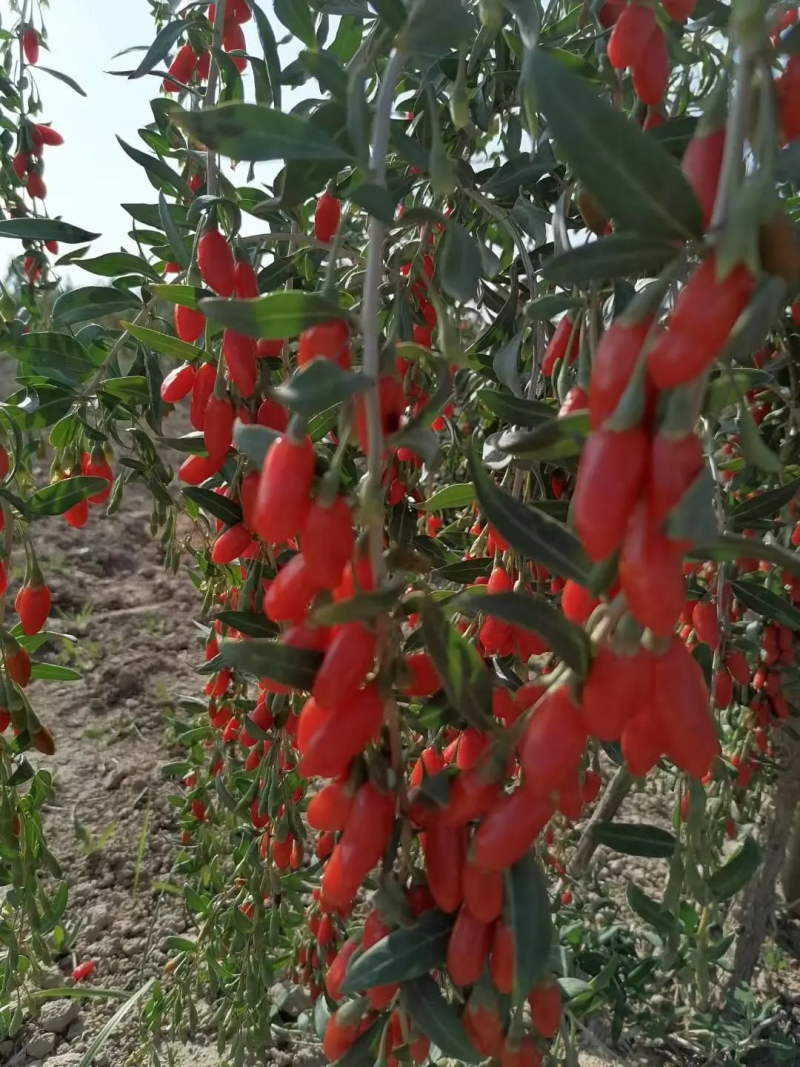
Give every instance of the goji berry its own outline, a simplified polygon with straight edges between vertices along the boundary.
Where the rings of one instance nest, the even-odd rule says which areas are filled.
[[[329,860],[323,875],[322,884],[322,898],[337,907],[346,907],[351,903],[366,876],[382,857],[393,829],[395,816],[395,799],[393,793],[382,793],[371,783],[367,782],[357,792],[348,822],[342,837]]]
[[[434,820],[421,838],[429,889],[438,907],[446,913],[452,913],[459,907],[463,899],[463,889],[462,874],[466,852],[466,832],[463,826],[446,826]]]
[[[550,797],[541,797],[534,794],[525,786],[520,786],[513,793],[500,796],[492,810],[483,818],[473,841],[475,863],[481,868],[487,870],[504,870],[511,866],[526,853],[556,810]]]
[[[570,773],[576,771],[587,740],[586,725],[566,686],[561,686],[550,693],[542,700],[530,721],[520,744],[520,756],[525,776],[525,790],[531,796],[544,797],[559,787]]]
[[[198,310],[180,305],[176,305],[174,317],[175,330],[178,337],[185,342],[194,343],[202,336],[205,328],[205,316]]]
[[[160,390],[162,400],[166,403],[174,404],[179,402],[191,393],[195,384],[196,369],[193,363],[184,363],[184,364],[170,372],[163,381]]]
[[[643,57],[647,46],[657,26],[655,12],[652,7],[635,2],[630,4],[620,13],[608,42],[607,53],[609,61],[615,69],[623,69],[636,66]]]
[[[590,558],[596,561],[604,560],[621,545],[631,514],[642,489],[648,461],[648,440],[643,430],[638,428],[622,432],[600,431],[590,434],[582,452],[572,504],[576,529]]]
[[[264,541],[274,545],[289,540],[297,534],[303,523],[310,501],[310,492],[314,474],[315,460],[311,439],[307,435],[297,442],[290,436],[281,437],[271,446],[262,469],[255,509],[254,522],[255,530]]]
[[[335,778],[345,773],[352,759],[359,753],[378,735],[383,719],[383,701],[376,685],[372,683],[342,704],[330,709],[320,709],[312,697],[306,704],[300,717],[297,739],[297,746],[303,757],[298,770],[306,777],[320,777]]]
[[[358,622],[341,625],[336,629],[314,682],[312,694],[317,702],[324,707],[331,708],[345,701],[356,693],[374,666],[377,642],[377,637]]]
[[[352,515],[347,501],[339,495],[329,505],[318,499],[313,501],[307,512],[300,536],[301,544],[309,571],[322,587],[331,589],[339,585],[345,565],[351,560],[355,543]]]
[[[492,942],[493,924],[483,922],[473,915],[467,904],[463,903],[460,908],[448,943],[447,958],[447,970],[452,981],[458,986],[470,986],[479,980],[487,963]]]
[[[347,371],[351,368],[352,360],[349,325],[346,320],[338,318],[311,327],[300,333],[297,356],[298,366],[303,367],[316,358],[323,358],[334,362]]]
[[[319,199],[315,208],[314,221],[314,233],[317,240],[328,244],[337,232],[341,215],[341,202],[326,191]]]
[[[231,297],[234,293],[236,276],[233,252],[228,242],[219,230],[213,228],[205,231],[198,241],[197,248],[197,264],[204,281],[209,287],[222,296]]]

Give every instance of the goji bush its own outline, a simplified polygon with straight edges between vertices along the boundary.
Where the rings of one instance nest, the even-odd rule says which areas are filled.
[[[592,3],[452,0],[281,2],[269,13],[252,0],[154,5],[158,33],[127,77],[152,79],[156,94],[140,147],[120,146],[157,189],[157,202],[129,205],[132,250],[91,256],[92,234],[46,213],[43,159],[62,139],[39,115],[40,24],[27,9],[7,34],[0,236],[22,242],[4,308],[3,348],[16,362],[16,390],[2,406],[4,569],[25,560],[25,577],[4,619],[0,762],[1,872],[10,889],[0,920],[4,993],[51,952],[67,889],[41,835],[40,809],[53,787],[25,756],[32,747],[57,762],[58,730],[29,706],[26,683],[52,670],[30,658],[45,637],[51,597],[32,548],[28,524],[50,514],[81,528],[102,504],[113,515],[132,481],[147,485],[166,564],[195,582],[203,637],[198,694],[169,707],[169,730],[186,755],[163,769],[175,781],[177,867],[194,933],[172,939],[174,957],[144,1008],[152,1040],[191,1033],[201,999],[236,1064],[269,1043],[273,1011],[265,995],[278,977],[305,987],[311,1007],[305,1018],[331,1061],[360,1064],[495,1059],[507,1067],[571,1061],[584,1018],[599,1017],[611,1042],[626,1036],[736,1060],[765,1032],[774,1057],[792,1054],[792,1041],[727,982],[739,930],[731,905],[762,865],[756,826],[781,771],[780,738],[794,739],[795,633],[800,627],[798,387],[800,252],[794,230],[800,180],[797,9],[749,0]],[[658,900],[631,880],[623,903],[582,860],[595,844],[663,861],[664,892]],[[652,775],[675,797],[673,829],[614,820],[611,799]],[[30,470],[44,443],[51,447],[51,483],[36,489]],[[58,273],[63,264],[96,276],[96,284],[63,290]],[[269,189],[257,182],[256,163],[284,164]],[[2,1018],[10,1033],[22,1023],[20,1003]],[[303,87],[301,103],[285,109],[285,87]]]

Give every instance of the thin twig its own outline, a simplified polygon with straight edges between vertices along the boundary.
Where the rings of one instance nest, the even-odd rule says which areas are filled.
[[[206,177],[206,191],[209,196],[216,196],[218,189],[219,164],[216,154],[212,149],[208,149],[207,154]],[[203,103],[204,110],[215,105],[219,80],[219,64],[215,58],[210,67],[206,92]],[[212,37],[212,50],[221,46],[224,29],[224,24],[226,5],[226,0],[218,0],[216,6]]]

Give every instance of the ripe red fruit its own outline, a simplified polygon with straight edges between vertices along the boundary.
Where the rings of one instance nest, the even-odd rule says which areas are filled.
[[[797,92],[800,88],[800,56],[795,54],[789,56],[784,72],[777,81],[778,99],[778,108],[781,128],[786,141],[792,141],[800,136],[800,96]]]
[[[629,383],[644,343],[652,324],[652,317],[647,317],[637,322],[628,322],[623,315],[615,320],[603,336],[598,346],[592,365],[589,393],[590,426],[593,431],[601,429],[604,422],[613,415]]]
[[[270,544],[277,545],[294,537],[302,527],[309,505],[311,487],[314,475],[315,459],[311,439],[307,435],[297,442],[290,436],[281,437],[271,446],[262,469],[255,509],[254,522],[255,530],[262,539]]]
[[[429,696],[442,688],[441,680],[431,658],[426,651],[415,651],[405,657],[404,666],[411,678],[401,686],[403,692],[407,695],[421,697]]]
[[[702,208],[704,229],[708,229],[712,217],[723,159],[725,143],[725,129],[724,124],[720,129],[702,136],[695,135],[686,147],[682,160],[682,169]]]
[[[486,653],[492,655],[500,652],[512,633],[512,624],[488,614],[480,630],[480,640]],[[487,586],[488,595],[513,591],[513,581],[503,566],[497,566],[492,571]]]
[[[510,794],[500,796],[492,810],[484,817],[473,840],[474,852],[474,862],[481,868],[487,870],[506,870],[526,853],[554,813],[555,807],[550,797],[538,797],[527,788],[527,783]]]
[[[210,399],[214,391],[217,375],[217,369],[213,363],[204,363],[196,370],[195,379],[192,391],[192,397],[190,409],[190,421],[194,428],[198,430],[204,429],[206,412]]]
[[[31,676],[32,666],[29,654],[24,647],[17,645],[15,649],[6,649],[5,659],[6,669],[9,677],[21,687],[25,688],[29,683]]]
[[[631,3],[620,13],[608,42],[607,52],[609,61],[616,70],[635,66],[644,56],[646,47],[657,26],[655,11],[652,7],[637,3]]]
[[[341,203],[326,191],[319,199],[316,206],[314,217],[314,233],[317,240],[328,244],[337,232],[341,215]]]
[[[661,102],[667,89],[670,71],[666,37],[660,26],[656,25],[647,42],[640,58],[633,64],[632,73],[633,87],[640,100],[651,107],[657,107]]]
[[[328,507],[317,498],[311,504],[306,515],[301,534],[301,543],[309,571],[323,588],[333,589],[340,583],[345,565],[351,560],[355,544],[355,538],[351,510],[344,497],[339,496]]]
[[[685,22],[692,15],[698,0],[662,0],[662,5],[673,20],[680,22]]]
[[[205,328],[205,318],[201,311],[187,307],[176,305],[174,316],[174,323],[177,336],[182,340],[188,343],[195,343],[202,335]]]
[[[717,279],[717,257],[712,254],[695,270],[680,293],[666,328],[660,334],[648,356],[648,369],[652,379],[659,389],[673,388],[691,381],[713,363],[722,348],[739,316],[746,306],[756,285],[753,276],[744,265],[738,265],[722,280]]]
[[[298,553],[282,568],[265,593],[263,603],[264,613],[275,622],[282,621],[298,622],[303,619],[311,601],[320,590],[320,586],[310,574],[303,553]]]
[[[543,699],[529,723],[520,745],[520,755],[525,777],[525,788],[529,795],[543,797],[553,792],[572,774],[576,772],[587,740],[586,725],[566,686],[561,686],[550,693]]]
[[[570,314],[565,314],[558,324],[545,352],[542,363],[542,373],[546,376],[552,376],[557,362],[568,357],[571,364],[578,356],[578,334],[579,330]]]
[[[219,466],[206,457],[197,455],[189,455],[179,469],[179,479],[189,485],[199,485],[217,473]]]
[[[648,702],[639,714],[628,721],[622,730],[621,743],[622,751],[631,774],[635,777],[644,776],[655,766],[666,747],[666,739],[658,719],[652,707],[652,691],[648,698]]]
[[[517,1043],[509,1035],[506,1039],[499,1057],[500,1067],[541,1067],[543,1060],[543,1053],[537,1048],[531,1035],[525,1034]],[[564,894],[565,898],[569,890]]]
[[[504,888],[504,877],[501,871],[483,871],[468,859],[464,864],[462,872],[462,884],[464,901],[476,919],[486,923],[492,923],[499,918],[503,910]]]
[[[64,139],[62,135],[50,126],[45,124],[37,124],[35,127],[38,141],[43,145],[52,146],[59,146],[64,143]]]
[[[252,541],[251,534],[241,522],[231,526],[220,534],[216,539],[212,547],[211,559],[214,563],[220,565],[229,564],[243,555],[249,547]]]
[[[334,319],[309,328],[300,334],[297,354],[298,366],[303,367],[316,358],[323,358],[335,362],[345,370],[350,370],[352,363],[349,326],[345,319]]]
[[[197,56],[191,45],[187,43],[179,49],[168,70],[169,76],[165,77],[162,84],[163,90],[168,93],[176,93],[181,91],[181,85],[176,84],[176,81],[185,84],[189,82],[197,64]]]
[[[22,42],[25,58],[28,64],[35,65],[38,63],[40,52],[40,40],[38,32],[34,28],[30,27],[24,31],[22,38]]]
[[[285,341],[281,339],[277,340],[265,339],[260,339],[257,343],[257,349],[256,354],[258,359],[270,357],[277,358],[281,357]]]
[[[446,826],[434,819],[421,838],[429,889],[438,907],[445,913],[452,913],[458,908],[463,899],[462,873],[466,851],[466,832],[463,826]]]
[[[237,261],[235,265],[235,294],[238,299],[253,299],[259,296],[258,282],[256,273],[250,261],[242,259]]]
[[[479,987],[472,992],[467,1004],[463,1018],[464,1031],[475,1049],[485,1058],[498,1056],[503,1042],[503,1026],[496,998],[487,993],[483,987]]]
[[[630,516],[639,497],[647,467],[648,455],[648,440],[644,430],[637,428],[619,433],[603,430],[590,434],[582,452],[572,505],[576,529],[590,558],[595,561],[604,560],[622,544]]]
[[[734,650],[729,652],[726,658],[726,666],[735,681],[741,685],[748,685],[750,681],[750,668],[745,655],[739,650]]]
[[[648,511],[652,522],[658,526],[666,519],[668,514],[679,502],[702,470],[704,459],[701,442],[694,432],[679,438],[670,438],[657,433],[652,442],[647,483]]]
[[[216,292],[223,296],[229,297],[233,295],[236,281],[234,257],[230,245],[224,236],[217,229],[210,229],[205,232],[198,241],[197,250],[197,263],[205,283]]]
[[[323,1041],[323,1051],[331,1064],[340,1059],[350,1050],[359,1034],[360,1020],[350,1021],[347,1015],[342,1014],[351,1006],[346,1005],[328,1018]]]
[[[95,971],[96,967],[95,963],[92,961],[85,961],[77,966],[72,972],[72,978],[76,983],[88,977]]]
[[[31,198],[45,200],[47,193],[46,186],[42,178],[41,174],[36,171],[32,171],[28,175],[26,183],[26,189]]]
[[[47,585],[43,583],[35,584],[31,583],[21,587],[15,599],[15,608],[20,618],[20,622],[23,632],[29,636],[40,632],[43,628],[49,615],[51,607],[51,593]]]
[[[674,637],[664,655],[653,657],[653,689],[656,715],[667,742],[667,754],[683,770],[697,778],[702,778],[708,770],[714,758],[720,751],[715,724],[709,713],[709,692],[700,666],[679,638]]]
[[[515,943],[513,929],[501,920],[496,923],[491,952],[490,971],[493,982],[499,993],[509,994],[513,991],[515,966]],[[501,877],[503,872],[497,872]]]
[[[25,179],[28,169],[30,158],[27,153],[20,151],[13,157],[12,164],[13,168],[18,178],[21,180]]]
[[[235,50],[242,51],[246,51],[246,41],[244,32],[239,24],[235,22],[228,23],[226,19],[223,40],[223,47],[226,52],[230,52]],[[231,58],[240,73],[246,69],[247,61],[243,56],[232,56]]]
[[[394,826],[395,810],[394,793],[382,793],[371,783],[367,781],[357,792],[349,819],[343,835],[328,863],[323,875],[322,886],[323,899],[334,906],[345,907],[351,903],[367,874],[380,860],[386,848]]]
[[[89,514],[89,507],[88,500],[83,500],[67,510],[64,514],[64,518],[68,525],[74,528],[82,528],[88,520]]]
[[[337,781],[324,786],[311,800],[306,815],[309,826],[318,831],[339,831],[344,830],[354,801],[354,795],[349,789],[346,781]]]
[[[196,373],[195,365],[191,363],[184,363],[183,365],[171,371],[163,381],[160,390],[162,400],[166,403],[174,404],[184,399],[192,390],[194,386]]]
[[[465,902],[459,910],[448,944],[447,957],[447,968],[450,978],[457,986],[471,986],[480,979],[489,956],[492,942],[493,924],[480,921],[473,914]]]
[[[360,947],[359,941],[350,937],[342,946],[327,973],[325,983],[325,987],[328,994],[334,1001],[342,999],[341,987],[345,979],[349,962]]]
[[[712,650],[718,648],[720,639],[717,606],[715,599],[707,601],[696,601],[692,613],[692,624],[699,641],[709,646]]]
[[[297,738],[298,747],[303,757],[298,769],[304,777],[337,777],[345,773],[352,759],[358,754],[378,735],[383,719],[383,701],[377,686],[372,683],[341,704],[320,714],[307,715],[310,704],[314,704],[313,698],[307,702],[301,715]]]
[[[638,713],[649,692],[648,675],[648,654],[642,649],[634,655],[619,655],[603,644],[598,650],[583,689],[581,706],[586,727],[591,735],[606,741],[615,741],[619,739],[626,722]]]
[[[562,1006],[560,988],[557,982],[551,981],[537,986],[530,994],[528,998],[532,1024],[543,1038],[550,1039],[558,1032],[560,1026]]]
[[[203,423],[204,440],[210,463],[221,465],[231,446],[235,413],[232,403],[226,396],[219,396],[212,394],[206,405]]]
[[[248,398],[255,392],[258,373],[256,358],[256,340],[250,337],[226,328],[223,334],[222,350],[230,380],[237,388],[243,397]]]
[[[276,401],[269,398],[265,398],[260,405],[256,417],[256,421],[258,424],[277,431],[284,434],[288,426],[289,417],[286,409]]]
[[[107,483],[107,487],[87,499],[91,506],[105,503],[110,495],[114,477],[112,469],[102,449],[98,446],[91,454],[87,453],[82,454],[80,463],[82,475],[103,478]]]
[[[337,628],[327,650],[322,664],[315,678],[312,694],[319,704],[327,708],[333,707],[353,696],[363,683],[374,666],[377,640],[376,635],[354,621]]]
[[[619,579],[630,609],[639,623],[648,627],[658,636],[666,637],[671,635],[682,611],[685,597],[685,586],[681,552],[660,531],[649,516],[646,502],[642,501],[637,507],[632,518],[621,550],[619,562]]]
[[[408,403],[401,384],[394,376],[384,375],[379,378],[378,388],[382,428],[384,438],[389,437],[400,428],[402,416]],[[359,447],[366,456],[370,450],[369,428],[365,398],[363,394],[358,394],[355,403],[355,426]]]

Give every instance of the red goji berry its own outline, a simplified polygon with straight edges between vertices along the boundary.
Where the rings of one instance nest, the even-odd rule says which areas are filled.
[[[236,279],[235,264],[232,249],[224,236],[216,229],[210,229],[202,234],[197,245],[197,264],[204,281],[209,287],[222,296],[231,297],[234,293]]]
[[[338,228],[341,215],[341,202],[326,191],[319,199],[315,208],[314,221],[314,233],[317,240],[328,244],[334,236]]]
[[[162,400],[166,403],[174,404],[179,402],[191,393],[195,384],[196,370],[194,364],[185,362],[183,365],[171,371],[163,381],[160,390]]]
[[[310,492],[314,474],[315,462],[312,440],[307,435],[297,442],[290,436],[281,437],[271,446],[262,469],[254,515],[254,527],[259,536],[269,544],[278,544],[294,537],[302,527],[310,501]]]
[[[458,986],[470,986],[479,980],[487,963],[492,942],[493,924],[483,922],[473,915],[467,904],[463,903],[460,908],[448,943],[447,958],[447,970],[452,981]]]
[[[644,431],[638,428],[622,432],[600,431],[590,434],[582,452],[572,504],[576,529],[590,558],[596,561],[605,559],[620,546],[643,484],[648,462],[648,440]]]

